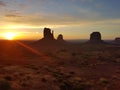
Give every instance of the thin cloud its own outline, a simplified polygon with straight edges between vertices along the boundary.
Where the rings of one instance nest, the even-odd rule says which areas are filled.
[[[75,15],[63,14],[59,15],[59,16],[58,18],[58,14],[47,14],[43,13],[37,14],[39,13],[33,14],[25,14],[27,15],[20,13],[12,12],[5,15],[4,21],[6,21],[19,24],[36,25],[34,26],[43,25],[69,25],[73,24],[71,25],[80,24],[86,22],[91,21],[91,22],[99,19],[100,18],[101,20],[99,13],[93,12],[89,10],[81,9],[80,9],[75,12],[79,13],[79,15],[75,16],[77,15],[73,16]]]
[[[7,12],[6,11],[5,17],[8,18],[13,18],[22,17],[21,13],[19,11],[15,10],[11,10]]]
[[[6,14],[5,17],[15,18],[16,17],[22,17],[22,16],[14,14]]]

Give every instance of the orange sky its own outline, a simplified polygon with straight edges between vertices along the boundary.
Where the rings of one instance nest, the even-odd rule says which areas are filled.
[[[107,0],[0,0],[0,13],[1,11],[0,18],[0,39],[6,39],[3,36],[4,33],[12,32],[17,33],[15,37],[13,38],[18,39],[26,39],[33,40],[31,39],[37,40],[43,37],[43,33],[42,32],[45,26],[46,27],[50,28],[55,31],[55,38],[56,38],[58,34],[63,34],[65,40],[66,39],[89,39],[89,36],[91,32],[97,31],[101,32],[103,40],[104,39],[113,39],[116,37],[120,37],[120,11],[119,13],[120,5],[119,6],[120,1],[118,0],[109,0],[109,4]]]

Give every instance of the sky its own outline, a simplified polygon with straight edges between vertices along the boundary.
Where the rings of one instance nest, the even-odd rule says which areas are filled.
[[[64,39],[68,40],[69,39],[89,39],[90,33],[97,31],[101,32],[102,36],[102,39],[113,39],[116,37],[120,37],[120,0],[0,0],[0,39],[6,39],[1,35],[8,32],[12,32],[16,33],[16,35],[15,39],[33,39],[37,40],[42,38],[43,36],[43,32],[42,34],[44,27],[46,27],[51,28],[55,33],[55,38],[57,38],[58,34],[63,34],[64,38]]]

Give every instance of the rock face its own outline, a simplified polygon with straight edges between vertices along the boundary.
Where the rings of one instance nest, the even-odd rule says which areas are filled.
[[[61,41],[59,42],[64,41],[63,36],[62,34],[59,34],[57,38],[57,41]]]
[[[58,46],[66,41],[63,40],[63,35],[61,34],[59,34],[57,39],[54,38],[54,32],[49,28],[44,28],[43,33],[43,38],[37,41],[38,42],[40,43],[38,44],[49,46],[53,46],[51,45],[55,46],[53,45],[58,45]]]
[[[118,37],[116,38],[115,39],[116,42],[120,42],[120,37]]]
[[[51,29],[47,28],[44,28],[44,32],[43,35],[44,33],[43,37],[44,35],[43,39],[53,40],[54,38],[54,32],[52,31],[51,33]]]
[[[90,34],[90,42],[102,42],[101,37],[101,33],[99,32],[94,32]]]

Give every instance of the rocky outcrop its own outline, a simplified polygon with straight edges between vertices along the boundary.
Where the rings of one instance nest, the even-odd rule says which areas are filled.
[[[118,38],[115,38],[115,42],[116,41],[120,42],[120,37],[116,37]]]
[[[52,29],[47,28],[44,28],[44,30],[43,37],[44,35],[43,39],[53,40],[54,38],[54,32],[50,30]]]
[[[116,37],[118,38],[115,38],[115,43],[120,45],[120,37]]]
[[[65,43],[64,38],[63,40],[63,35],[61,34],[58,35],[57,39],[54,38],[54,32],[49,28],[44,28],[43,33],[43,38],[37,41],[37,42],[42,45],[53,46],[51,45],[55,46],[53,45],[58,45],[58,46]]]
[[[63,35],[61,34],[59,34],[57,38],[57,41],[62,42],[64,42]]]
[[[94,32],[90,34],[90,42],[102,42],[101,37],[101,33],[99,32]]]

